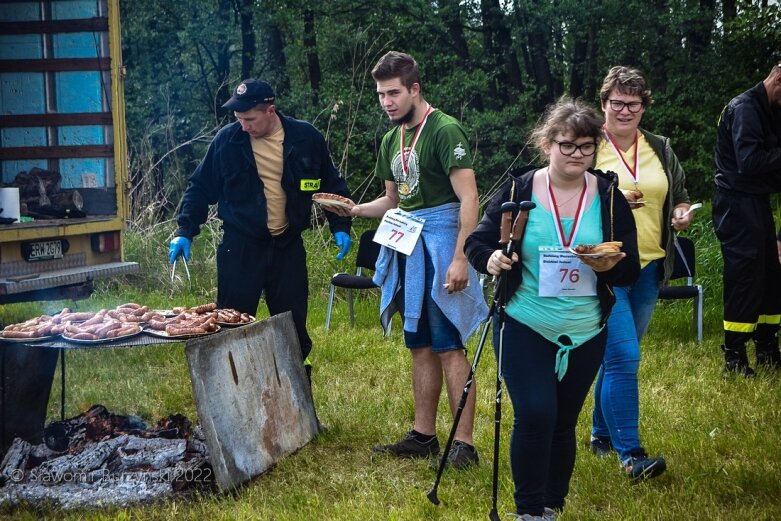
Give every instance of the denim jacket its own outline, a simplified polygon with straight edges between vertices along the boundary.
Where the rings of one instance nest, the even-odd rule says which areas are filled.
[[[258,174],[249,136],[237,121],[221,129],[210,145],[206,155],[190,178],[178,210],[176,235],[191,239],[200,232],[200,227],[207,219],[209,205],[218,204],[218,217],[222,220],[225,232],[238,233],[250,239],[263,240],[272,238],[267,226],[267,208],[263,184]],[[311,226],[312,195],[318,192],[328,192],[350,197],[346,182],[335,167],[322,134],[310,123],[285,116],[278,111],[284,130],[282,186],[287,197],[286,212],[289,223],[289,232],[299,234]],[[350,233],[351,218],[337,216],[331,212],[325,212],[332,233],[339,231]]]

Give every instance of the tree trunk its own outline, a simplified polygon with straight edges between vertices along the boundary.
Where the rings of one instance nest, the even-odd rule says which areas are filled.
[[[723,21],[726,22],[732,21],[736,18],[737,14],[736,0],[723,0],[722,5]]]
[[[514,93],[522,88],[522,82],[521,73],[516,54],[512,48],[512,38],[504,19],[504,15],[498,0],[481,0],[481,12],[483,27],[484,52],[496,73],[489,86],[491,97],[498,101],[499,106],[516,102],[518,97]],[[508,85],[513,88],[507,90]]]
[[[589,42],[587,38],[583,38],[581,34],[575,40],[572,55],[572,66],[570,76],[570,86],[569,91],[573,97],[584,97],[585,83]]]
[[[236,9],[240,18],[242,43],[241,66],[241,78],[245,79],[253,77],[254,62],[257,49],[255,34],[252,22],[253,16],[253,0],[237,0]]]
[[[231,54],[230,50],[231,44],[227,32],[221,32],[217,38],[217,46],[216,50],[217,54],[215,62],[215,78],[218,86],[215,98],[216,103],[215,107],[217,111],[224,110],[220,107],[231,97],[230,76],[230,58]],[[231,26],[231,19],[232,9],[231,0],[219,0],[217,14],[218,22],[217,27],[222,27],[226,28]]]
[[[303,10],[303,20],[304,26],[303,43],[307,58],[310,86],[312,90],[312,104],[316,107],[319,103],[319,93],[321,82],[321,72],[317,49],[314,12],[309,7]]]
[[[587,100],[597,100],[601,86],[600,72],[598,69],[599,41],[599,29],[596,23],[589,28],[589,49],[587,63],[586,79],[584,87],[583,98]]]
[[[555,86],[548,57],[548,52],[551,46],[549,36],[546,30],[550,24],[540,11],[542,7],[541,2],[532,0],[531,9],[527,9],[523,2],[518,2],[516,6],[516,15],[526,37],[525,46],[527,50],[533,84],[537,86],[537,93],[534,97],[533,106],[535,111],[542,111],[546,105],[554,99]]]
[[[654,19],[657,37],[653,39],[649,48],[650,65],[651,69],[648,73],[653,90],[660,91],[665,91],[667,86],[667,65],[670,61],[670,57],[667,49],[667,44],[668,40],[667,35],[668,30],[666,13],[668,12],[667,0],[654,0],[650,3],[654,6]]]
[[[690,20],[687,29],[685,33],[686,37],[689,63],[697,63],[702,57],[711,47],[711,38],[715,15],[715,0],[699,0],[696,18]]]
[[[447,33],[450,39],[447,43],[451,46],[462,63],[467,63],[469,60],[469,50],[466,40],[464,36],[463,25],[461,18],[461,8],[459,0],[440,0],[440,12],[443,22],[447,29]]]
[[[268,78],[274,88],[277,95],[283,94],[289,91],[290,87],[290,83],[284,51],[284,43],[278,26],[269,13],[264,13],[261,25],[262,32],[265,36],[265,43],[267,59],[265,68],[270,71]]]

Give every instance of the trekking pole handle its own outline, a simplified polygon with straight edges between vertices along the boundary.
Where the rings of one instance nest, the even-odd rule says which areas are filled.
[[[509,200],[508,202],[502,203],[501,208],[500,237],[499,244],[506,245],[511,240],[513,212],[518,208],[518,204]]]

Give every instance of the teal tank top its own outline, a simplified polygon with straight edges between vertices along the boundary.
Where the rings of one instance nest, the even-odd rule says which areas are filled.
[[[540,247],[560,247],[554,215],[543,207],[534,195],[532,199],[538,207],[530,212],[521,246],[522,283],[512,297],[505,312],[514,319],[530,328],[558,347],[555,370],[560,381],[567,369],[569,352],[596,336],[600,331],[601,307],[597,296],[539,297]],[[572,240],[572,245],[583,244],[596,244],[602,242],[601,203],[597,195],[584,213],[577,234]],[[569,236],[574,223],[574,218],[562,218],[561,222],[565,237]],[[584,264],[585,269],[591,269]]]

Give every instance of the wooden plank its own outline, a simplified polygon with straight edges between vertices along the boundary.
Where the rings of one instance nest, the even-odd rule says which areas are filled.
[[[106,71],[110,70],[111,64],[111,58],[69,58],[65,59],[34,59],[12,60],[0,60],[0,72],[12,72],[16,73],[25,72],[51,72],[74,71]]]
[[[232,489],[267,470],[282,458],[301,448],[317,434],[318,428],[310,390],[291,313],[286,313],[214,335],[188,340],[185,348],[199,420],[203,428],[218,486],[222,490]]]
[[[111,112],[88,112],[86,113],[58,113],[36,114],[14,115],[0,115],[0,128],[19,127],[69,126],[76,125],[112,125],[112,116]]]
[[[95,17],[91,18],[64,20],[28,21],[6,22],[0,23],[0,35],[15,34],[65,33],[84,32],[103,32],[108,31],[108,22],[107,18]]]

